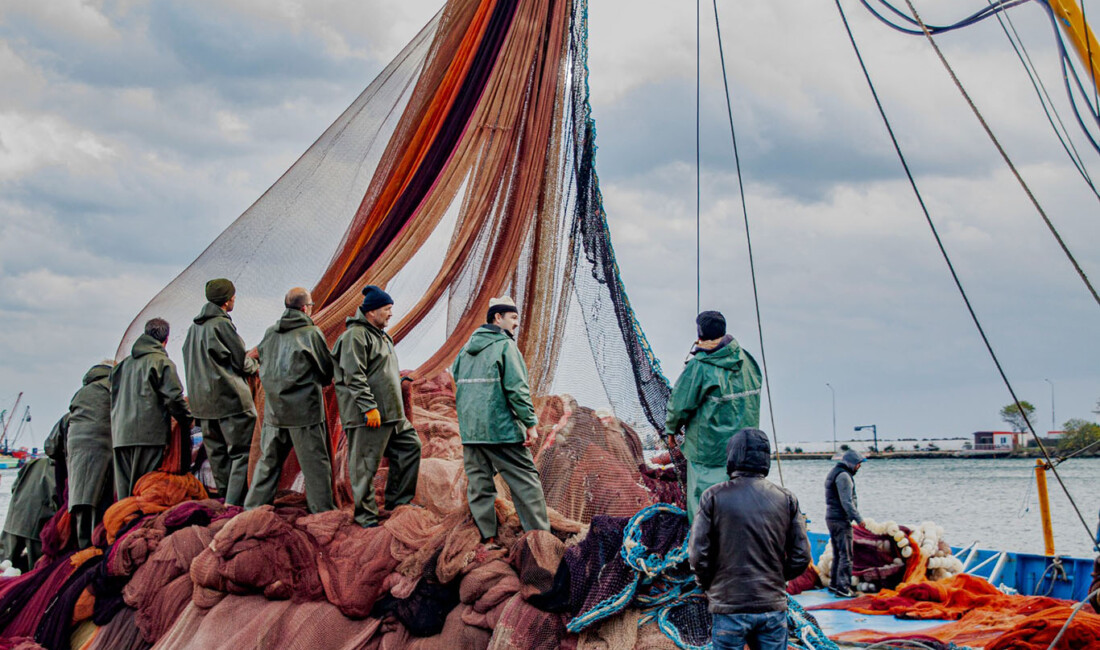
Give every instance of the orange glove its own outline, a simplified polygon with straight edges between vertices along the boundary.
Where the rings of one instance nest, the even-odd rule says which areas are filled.
[[[376,408],[365,413],[364,420],[368,427],[375,428],[379,427],[381,424],[381,416],[379,410]]]

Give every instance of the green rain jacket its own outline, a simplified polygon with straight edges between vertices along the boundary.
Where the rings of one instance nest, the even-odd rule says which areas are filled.
[[[460,432],[463,444],[503,444],[524,442],[526,429],[538,424],[529,390],[527,368],[514,340],[501,328],[487,323],[475,331],[466,345],[459,353],[452,367],[456,388],[456,399]]]
[[[346,330],[338,339],[333,348],[335,363],[334,383],[343,427],[348,428],[364,425],[364,414],[373,409],[378,408],[383,424],[403,421],[405,416],[401,390],[400,370],[392,338],[385,332],[369,323],[362,311],[357,310],[355,316],[346,319]]]
[[[81,444],[94,445],[103,445],[108,452],[111,447],[111,389],[109,376],[112,368],[104,363],[91,367],[83,379],[83,387],[75,393],[70,403],[69,410],[68,448]]]
[[[50,433],[44,442],[43,449],[44,454],[52,459],[57,463],[64,463],[67,455],[67,447],[68,429],[70,414],[66,412],[55,424]]]
[[[185,432],[190,430],[191,415],[175,365],[169,358],[163,345],[151,336],[143,333],[134,343],[131,354],[110,371],[111,397],[111,429],[114,448],[139,445],[160,446],[168,444],[171,428],[170,418],[175,417]]]
[[[54,462],[50,458],[42,457],[31,461],[23,465],[19,471],[12,489],[12,495],[4,528],[4,532],[23,537],[37,540],[43,525],[57,510]]]
[[[665,428],[665,435],[675,434],[682,426],[686,426],[682,451],[689,461],[707,466],[722,467],[726,465],[726,443],[741,428],[758,428],[759,420],[761,374],[757,363],[731,336],[728,343],[717,347],[714,351],[698,350],[688,362],[676,383],[668,404]]]
[[[248,356],[244,341],[239,335],[228,313],[215,304],[207,302],[190,326],[183,345],[183,350],[189,402],[194,418],[212,420],[256,411],[251,392],[245,378],[258,370],[258,363]]]
[[[316,425],[324,422],[325,414],[322,389],[332,381],[334,371],[333,360],[321,331],[305,313],[296,309],[286,309],[279,321],[267,330],[258,347],[260,362],[260,378],[265,392],[264,409],[264,423],[275,427],[296,428]]]

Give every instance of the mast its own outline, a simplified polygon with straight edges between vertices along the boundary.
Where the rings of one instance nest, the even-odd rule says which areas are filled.
[[[1100,70],[1100,45],[1085,20],[1085,14],[1078,0],[1048,0],[1049,5],[1054,13],[1063,32],[1071,42],[1078,56],[1087,70],[1095,88],[1097,87],[1097,74]]]
[[[0,452],[7,453],[8,447],[7,432],[12,420],[17,412],[19,404],[24,393],[20,391],[8,417],[3,423],[3,429],[0,433]]]

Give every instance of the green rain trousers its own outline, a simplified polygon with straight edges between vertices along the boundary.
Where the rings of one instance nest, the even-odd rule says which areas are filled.
[[[367,527],[379,524],[379,514],[373,484],[374,478],[383,457],[389,460],[387,479],[385,490],[385,507],[389,510],[412,502],[415,495],[420,462],[421,443],[415,430],[407,420],[383,424],[376,428],[361,426],[345,429],[349,444],[349,473],[355,506],[355,520],[360,526]]]
[[[698,510],[701,496],[711,486],[730,480],[725,466],[716,467],[688,461],[687,468],[687,488],[686,501],[689,524],[689,528],[693,524],[695,515]]]
[[[530,451],[520,443],[510,444],[468,444],[463,447],[464,466],[468,481],[467,496],[470,510],[483,539],[495,537],[498,523],[494,505],[497,495],[494,482],[494,475],[499,472],[512,494],[512,499],[524,531],[541,530],[550,530],[544,492]]]
[[[200,421],[203,433],[203,443],[206,450],[214,480],[220,496],[224,497],[226,505],[243,505],[248,488],[248,467],[252,438],[257,416],[255,410],[216,419],[205,419]]]
[[[291,449],[295,450],[305,483],[306,497],[310,511],[315,514],[335,509],[334,496],[332,486],[332,469],[328,449],[325,423],[299,427],[275,427],[264,422],[261,430],[260,453],[253,475],[252,485],[245,500],[244,508],[252,509],[273,503],[284,462]]]
[[[5,558],[11,561],[13,567],[25,573],[31,570],[41,555],[42,544],[39,540],[4,532],[0,538],[0,560]],[[26,550],[26,556],[22,555]]]
[[[116,495],[118,500],[132,496],[134,486],[144,475],[157,470],[163,459],[164,445],[131,445],[123,447],[114,447],[113,454],[114,478]]]

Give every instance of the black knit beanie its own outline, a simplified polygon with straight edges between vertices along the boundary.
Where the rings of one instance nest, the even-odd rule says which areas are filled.
[[[708,341],[718,339],[726,335],[726,321],[723,315],[717,311],[704,311],[699,314],[696,320],[698,337],[702,341]]]
[[[389,305],[394,304],[394,301],[388,293],[379,287],[374,285],[366,285],[363,290],[364,299],[361,305],[360,310],[365,314],[376,309]]]
[[[231,299],[235,294],[235,286],[230,280],[223,278],[209,280],[205,286],[205,296],[209,302],[219,306],[223,305]]]

